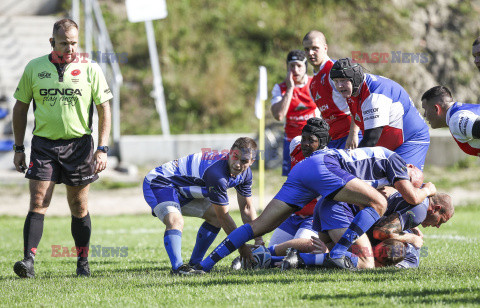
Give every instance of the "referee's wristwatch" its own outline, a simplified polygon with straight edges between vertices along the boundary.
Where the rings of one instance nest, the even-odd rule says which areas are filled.
[[[109,149],[109,147],[107,146],[99,146],[98,145],[97,150],[104,152],[104,153],[108,153]]]
[[[24,153],[25,151],[25,146],[23,145],[19,145],[13,144],[13,149],[15,153]]]

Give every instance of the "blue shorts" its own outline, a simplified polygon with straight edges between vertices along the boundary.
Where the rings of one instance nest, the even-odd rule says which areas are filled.
[[[407,164],[413,164],[418,168],[423,171],[424,167],[425,160],[429,147],[429,143],[412,143],[406,142],[401,145],[394,151],[398,154],[404,159]]]
[[[143,186],[143,191],[144,197],[149,206],[153,209],[159,204],[163,202],[168,202],[166,201],[174,202],[180,204],[175,188],[167,186],[151,185],[144,179]]]
[[[299,229],[305,229],[314,231],[313,230],[313,216],[307,216],[303,218],[298,215],[292,215],[284,221],[278,228],[284,231],[293,236],[295,236],[295,235]]]
[[[289,140],[285,137],[284,136],[283,143],[283,153],[282,172],[282,176],[288,176],[289,173],[291,168],[290,146],[291,141],[287,141]]]
[[[355,216],[359,211],[358,207],[354,205],[348,204],[344,202],[340,202],[328,199],[321,199],[317,204],[315,208],[314,213],[313,229],[318,232],[326,232],[330,230],[338,229],[343,228],[348,228],[353,220]]]
[[[345,145],[348,137],[348,135],[346,136],[335,140],[331,140],[328,144],[327,147],[331,149],[345,149]],[[358,134],[359,139],[359,143],[362,140],[363,136],[361,132],[361,130]]]
[[[274,198],[278,200],[282,201],[295,208],[302,208],[312,200],[320,195],[324,197],[332,197],[350,181],[356,177],[342,169],[338,161],[332,157],[323,153],[318,153],[298,163],[291,171],[286,181],[280,190]]]

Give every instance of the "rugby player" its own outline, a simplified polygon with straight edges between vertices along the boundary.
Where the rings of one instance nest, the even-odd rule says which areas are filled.
[[[436,187],[431,183],[427,183],[421,188],[414,187],[410,181],[409,169],[403,159],[397,154],[385,148],[377,147],[375,148],[361,148],[353,150],[337,150],[332,149],[316,151],[309,157],[297,164],[292,170],[282,188],[257,219],[236,229],[206,258],[202,261],[197,269],[201,270],[210,271],[217,262],[254,237],[271,231],[297,210],[303,207],[320,194],[323,198],[355,204],[361,209],[343,236],[331,251],[328,257],[330,263],[341,268],[352,268],[348,255],[348,249],[354,241],[370,228],[384,213],[387,207],[386,199],[374,188],[386,185],[393,185],[410,204],[419,204],[428,196],[436,194]],[[321,148],[327,145],[322,143]]]
[[[415,165],[418,169],[423,170],[424,164],[430,141],[428,127],[416,108],[408,94],[399,84],[385,77],[364,73],[362,67],[357,63],[353,63],[349,57],[337,61],[333,66],[330,72],[330,76],[334,81],[336,88],[347,101],[354,120],[363,133],[363,138],[358,147],[383,146],[399,154],[407,163]]]
[[[232,187],[236,189],[238,202],[243,222],[248,223],[256,218],[256,212],[252,202],[251,194],[252,174],[250,167],[254,163],[257,147],[255,141],[247,136],[236,139],[229,152],[215,152],[207,151],[190,155],[164,164],[150,171],[144,179],[143,188],[144,198],[152,210],[152,214],[165,224],[164,245],[170,260],[172,268],[171,274],[184,275],[198,274],[192,267],[200,262],[219,232],[221,227],[228,234],[237,227],[229,212],[227,189]],[[184,264],[181,254],[182,233],[184,224],[183,216],[199,217],[205,220],[198,232],[196,242],[189,263]],[[248,247],[240,245],[239,250],[241,256],[247,259],[251,259],[251,252]],[[255,239],[255,244],[262,245],[264,240],[260,236]]]
[[[420,224],[424,227],[434,226],[438,228],[455,214],[450,195],[439,193],[427,198],[417,205],[413,205],[406,202],[399,192],[390,187],[383,187],[382,192],[387,198],[388,205],[383,217],[367,232],[356,240],[351,259],[354,266],[358,268],[375,268],[374,255],[372,247],[376,247],[375,251],[381,250],[377,245],[384,246],[381,242],[389,239],[393,239],[413,247],[404,249],[403,254],[408,251],[408,260],[414,259],[423,244],[421,233],[416,227]],[[339,241],[342,235],[349,226],[360,208],[343,202],[337,202],[330,200],[324,200],[323,204],[317,206],[314,215],[314,229],[319,232],[319,237],[327,247],[331,247]],[[302,267],[309,265],[324,265],[325,255],[299,253],[292,249],[282,263],[282,269]],[[386,258],[378,258],[381,265],[389,265],[393,263]],[[415,248],[414,252],[411,248]]]
[[[300,50],[293,50],[288,53],[287,58],[287,75],[285,79],[282,83],[275,84],[272,91],[271,108],[272,114],[277,121],[281,121],[285,120],[285,130],[283,154],[282,175],[287,176],[291,168],[289,150],[292,139],[301,134],[303,128],[309,118],[315,117],[318,111],[309,93],[309,88],[312,78],[307,75],[307,60],[304,52]]]
[[[451,93],[449,89],[443,86],[436,86],[426,91],[422,96],[422,107],[424,110],[424,116],[430,124],[433,129],[448,127],[454,139],[462,151],[469,155],[480,156],[480,105],[476,104],[467,104],[454,101]]]
[[[335,62],[328,57],[328,46],[324,34],[317,30],[312,30],[305,35],[302,42],[308,61],[314,67],[314,75],[310,85],[310,94],[318,108],[323,119],[328,123],[330,128],[329,132],[331,139],[327,146],[328,148],[347,149],[356,148],[361,137],[361,133],[359,129],[351,119],[351,114],[347,103],[340,93],[336,90],[333,82],[330,78],[330,70]],[[353,133],[349,134],[350,130]]]

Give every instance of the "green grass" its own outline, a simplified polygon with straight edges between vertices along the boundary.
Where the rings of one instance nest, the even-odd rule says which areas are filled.
[[[173,277],[169,274],[170,266],[163,244],[163,225],[156,219],[150,216],[94,216],[91,244],[107,247],[128,247],[128,257],[91,257],[92,278],[79,279],[74,276],[76,259],[52,257],[51,245],[74,246],[70,234],[70,218],[46,216],[44,233],[37,255],[36,268],[37,278],[26,280],[17,278],[12,270],[13,263],[21,258],[22,232],[24,218],[0,216],[0,231],[2,235],[2,249],[0,253],[0,305],[93,306],[111,306],[124,305],[175,307],[247,307],[256,305],[277,307],[360,306],[464,306],[477,305],[480,301],[480,288],[478,281],[480,275],[479,252],[480,208],[477,204],[457,208],[454,218],[440,229],[424,228],[425,243],[429,256],[422,258],[420,269],[400,270],[389,268],[357,272],[350,272],[326,270],[296,270],[288,272],[269,270],[235,272],[229,269],[233,254],[221,261],[211,274],[200,277]],[[183,258],[187,260],[192,250],[195,234],[202,220],[186,217],[183,239]],[[214,244],[218,244],[225,236],[222,231]],[[235,220],[239,223],[239,214],[235,213]]]

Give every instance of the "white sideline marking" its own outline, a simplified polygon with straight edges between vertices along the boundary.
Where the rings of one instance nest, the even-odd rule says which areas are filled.
[[[432,239],[454,240],[459,241],[477,241],[480,239],[476,237],[468,237],[456,235],[424,235],[425,238]]]
[[[101,234],[139,234],[158,233],[162,231],[158,229],[152,229],[140,228],[138,229],[122,229],[110,230],[110,229],[94,231],[94,233]]]

